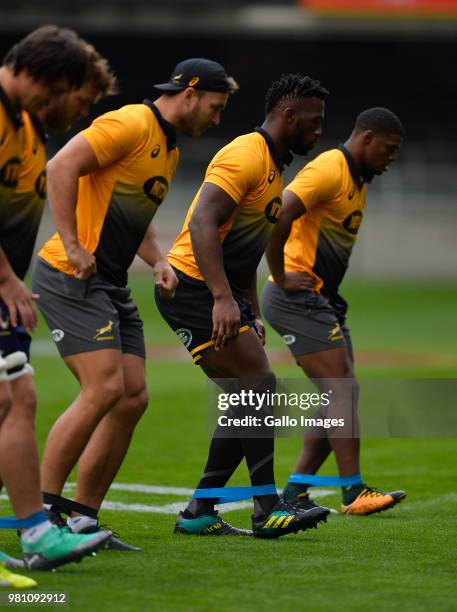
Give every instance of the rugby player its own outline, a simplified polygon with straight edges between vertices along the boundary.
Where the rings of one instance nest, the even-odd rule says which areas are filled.
[[[127,285],[127,270],[137,254],[154,269],[156,284],[165,295],[173,295],[177,282],[176,276],[159,247],[152,222],[155,213],[164,200],[178,164],[177,132],[198,137],[208,128],[218,125],[229,96],[239,87],[220,64],[206,59],[187,59],[177,65],[168,83],[155,86],[163,93],[157,100],[126,106],[97,118],[90,127],[74,137],[48,164],[49,201],[57,232],[41,249],[33,273],[33,288],[40,296],[39,304],[61,356],[82,387],[79,395],[53,426],[47,439],[42,465],[42,481],[45,502],[53,505],[55,511],[71,514],[67,524],[73,531],[88,532],[98,530],[98,510],[127,452],[134,429],[149,403],[145,377],[145,349],[142,322]],[[61,496],[67,476],[79,460],[75,501]],[[113,547],[123,550],[141,550],[115,539]]]
[[[327,91],[316,80],[297,74],[288,74],[272,84],[266,96],[265,122],[255,131],[237,138],[219,151],[208,166],[203,184],[193,200],[182,228],[167,256],[179,280],[174,299],[165,299],[156,289],[156,301],[161,314],[185,345],[194,360],[211,379],[237,379],[240,390],[247,391],[254,378],[256,389],[274,390],[275,380],[262,345],[263,329],[256,292],[256,270],[281,209],[282,171],[292,158],[291,151],[305,156],[320,135]],[[193,498],[174,526],[177,533],[208,535],[251,535],[272,538],[312,527],[325,518],[329,510],[321,508],[303,511],[279,500],[274,483],[274,437],[255,438],[238,435],[226,438],[218,425],[211,442],[207,463],[197,489],[223,488],[242,460],[246,459],[252,487],[272,491],[266,494],[254,494],[253,532],[237,529],[220,518],[213,508],[218,498]]]
[[[80,40],[74,32],[54,26],[45,26],[34,31],[14,46],[7,54],[0,69],[0,203],[1,209],[0,232],[0,299],[1,318],[0,347],[2,354],[0,381],[0,476],[7,489],[16,518],[22,520],[27,527],[22,530],[21,543],[26,567],[30,569],[51,569],[89,554],[107,540],[107,534],[102,533],[89,537],[77,537],[52,525],[43,510],[34,424],[36,400],[31,374],[33,370],[27,362],[30,344],[29,332],[35,329],[37,321],[33,300],[39,296],[30,294],[22,281],[28,266],[37,230],[29,232],[29,221],[36,229],[35,216],[39,220],[41,209],[35,212],[33,204],[18,205],[15,192],[18,187],[26,135],[22,112],[38,113],[55,98],[74,88],[80,87],[87,67],[87,55]],[[36,181],[37,189],[42,194],[44,187],[44,176],[38,176]],[[39,145],[36,139],[31,147],[38,156]],[[8,564],[13,561],[3,554],[0,559]]]
[[[386,108],[369,108],[358,115],[352,134],[345,144],[323,153],[304,167],[284,191],[282,212],[266,252],[272,274],[264,288],[261,307],[267,320],[284,339],[296,361],[310,379],[333,379],[335,384],[344,379],[352,382],[350,396],[355,419],[358,392],[350,333],[346,325],[347,304],[339,293],[339,287],[344,277],[363,217],[367,187],[374,177],[383,173],[395,159],[404,137],[404,130],[397,116]],[[323,429],[305,438],[304,445],[294,470],[295,475],[313,476],[333,450],[341,478],[352,478],[353,484],[342,487],[343,503],[340,510],[346,514],[364,515],[387,510],[407,496],[403,491],[385,492],[365,484],[360,475],[360,441],[358,433],[347,438],[330,434]],[[284,491],[284,499],[305,508],[314,507],[307,490],[309,485],[292,476]]]

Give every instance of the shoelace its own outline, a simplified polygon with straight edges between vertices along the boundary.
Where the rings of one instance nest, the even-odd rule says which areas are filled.
[[[376,487],[367,487],[362,491],[361,496],[366,497],[373,497],[384,496],[385,492],[380,489]]]

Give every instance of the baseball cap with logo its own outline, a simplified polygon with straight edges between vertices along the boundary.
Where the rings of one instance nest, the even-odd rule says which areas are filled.
[[[191,58],[183,61],[177,64],[168,82],[154,85],[156,89],[167,92],[181,91],[189,87],[202,91],[229,93],[230,89],[229,78],[222,65],[214,61],[202,58]]]

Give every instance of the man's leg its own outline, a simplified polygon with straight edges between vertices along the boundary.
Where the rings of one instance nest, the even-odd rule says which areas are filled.
[[[146,409],[148,404],[148,395],[145,378],[145,360],[141,357],[131,354],[124,354],[122,358],[124,383],[124,395],[103,417],[98,424],[82,454],[79,460],[75,501],[98,510],[127,453],[135,427]]]
[[[360,469],[359,459],[360,447],[360,439],[356,436],[348,438],[331,437],[327,438],[324,430],[305,439],[304,446],[300,454],[295,467],[295,472],[310,474],[314,474],[320,467],[332,450],[334,451],[339,472],[342,477],[359,473]],[[296,357],[297,362],[309,378],[317,380],[322,379],[331,379],[338,380],[345,379],[352,380],[355,386],[356,382],[350,357],[346,348],[342,347],[323,351],[306,354]]]
[[[47,570],[72,561],[76,561],[98,549],[111,536],[110,532],[95,534],[89,536],[69,534],[50,524],[43,510],[43,504],[40,486],[38,454],[35,436],[34,421],[36,406],[36,399],[32,376],[25,372],[13,381],[0,383],[0,395],[2,408],[9,397],[12,404],[0,427],[0,474],[7,490],[17,519],[25,519],[27,526],[21,530],[21,542],[25,566],[29,569]],[[7,563],[12,561],[7,558]]]
[[[35,433],[36,396],[32,376],[26,373],[13,381],[0,383],[1,394],[11,395],[11,406],[0,427],[0,457],[1,475],[11,501],[16,518],[24,518],[38,512],[42,511],[43,505],[39,483],[39,469],[38,454]]]
[[[239,436],[235,438],[218,438],[221,428],[217,428],[211,443],[208,460],[203,475],[197,488],[200,489],[224,487],[244,456],[246,460],[252,486],[274,485],[274,437],[252,438]],[[271,370],[264,350],[255,332],[251,330],[241,334],[220,351],[216,352],[212,346],[204,351],[200,362],[206,374],[224,378],[237,379],[237,392],[253,390],[257,392],[272,393],[275,388],[275,377]],[[325,521],[328,510],[321,508],[316,508],[308,512],[298,510],[280,501],[276,493],[254,496],[253,532],[255,536],[272,538],[316,526],[320,521]],[[193,499],[177,523],[175,531],[189,533],[214,533],[215,523],[201,524],[201,531],[191,531],[189,524],[196,522],[199,530],[202,518],[210,519],[214,509],[215,499]],[[216,520],[217,534],[245,535],[247,533],[235,529],[220,519]],[[262,411],[258,411],[257,416],[265,416]]]
[[[105,414],[120,400],[124,391],[122,353],[116,349],[104,349],[97,351],[76,354],[64,358],[66,364],[76,377],[81,385],[81,391],[69,408],[59,417],[48,435],[41,467],[42,487],[44,492],[60,496],[66,480],[72,469],[78,461],[97,426]]]

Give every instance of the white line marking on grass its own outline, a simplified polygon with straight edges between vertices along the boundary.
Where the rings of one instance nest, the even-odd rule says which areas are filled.
[[[187,505],[187,501],[180,502],[162,505],[150,505],[144,504],[115,502],[109,501],[104,501],[102,504],[102,510],[108,510],[130,512],[171,514],[175,515],[181,511],[184,510]],[[234,502],[226,504],[222,506],[217,506],[218,509],[228,512],[252,507],[252,503],[248,502]]]
[[[128,503],[108,500],[103,502],[102,509],[116,511],[169,514],[176,514],[187,506],[187,501],[178,502],[160,505],[153,505],[137,503]],[[149,485],[130,483],[113,483],[110,488],[111,491],[117,491],[132,492],[157,495],[182,496],[188,498],[193,495],[194,489],[182,487],[173,487]],[[248,501],[239,501],[216,506],[224,513],[252,507],[252,502]],[[313,497],[320,498],[332,495],[332,491],[317,489],[313,493]],[[64,489],[75,489],[75,483],[67,483]]]
[[[149,485],[130,483],[113,483],[110,488],[111,491],[120,491],[147,494],[156,495],[163,495],[185,497],[186,500],[177,502],[159,505],[154,505],[138,503],[129,503],[107,500],[103,502],[101,509],[124,512],[151,513],[169,514],[174,515],[183,510],[187,504],[187,499],[193,495],[194,489],[182,487],[172,487]],[[218,505],[217,508],[225,513],[237,510],[252,508],[252,501],[241,501]],[[335,493],[330,490],[317,489],[312,491],[312,496],[316,498],[323,498]],[[67,483],[63,490],[71,490],[75,488],[75,483]],[[0,500],[8,500],[7,494],[0,494]]]
[[[141,493],[163,495],[192,496],[194,492],[194,489],[179,487],[170,487],[149,485],[128,483],[113,483],[110,488],[110,490],[118,491],[135,492]],[[76,487],[75,483],[67,483],[64,489],[72,489]]]

